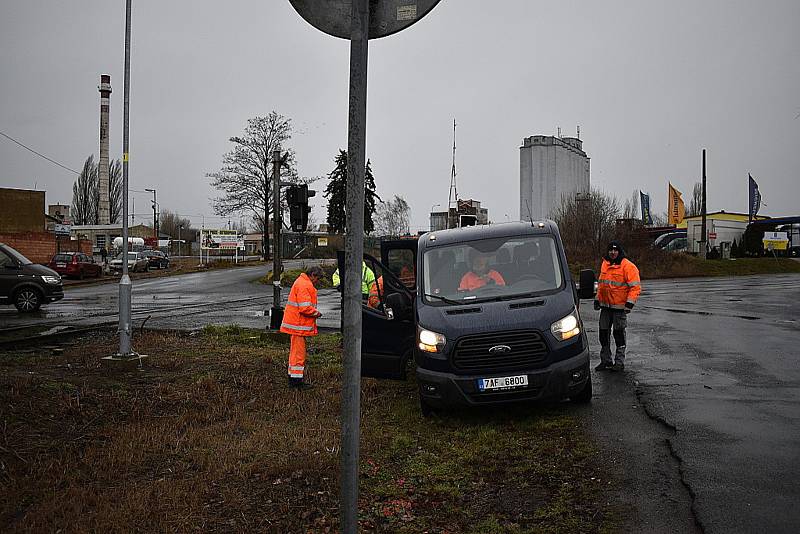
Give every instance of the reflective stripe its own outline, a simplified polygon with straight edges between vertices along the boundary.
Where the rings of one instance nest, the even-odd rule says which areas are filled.
[[[631,287],[635,286],[640,285],[640,282],[632,282],[628,283],[624,282],[620,282],[609,280],[602,279],[597,282],[601,284],[604,283],[612,286],[623,287]]]
[[[289,375],[289,377],[294,378],[303,378],[303,374],[302,372],[298,373],[294,373],[290,372]]]
[[[304,302],[295,303],[297,302],[287,301],[287,305],[297,307],[301,307],[310,306],[314,304],[310,301]]]
[[[283,322],[281,326],[282,328],[284,327],[290,329],[302,331],[311,331],[315,328],[313,326],[309,326],[295,325]]]
[[[290,371],[302,371],[304,370],[304,366],[296,366],[290,365],[289,368]]]

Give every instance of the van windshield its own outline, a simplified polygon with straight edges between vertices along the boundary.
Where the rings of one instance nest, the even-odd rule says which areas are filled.
[[[564,282],[554,239],[548,235],[533,236],[514,236],[489,239],[438,247],[425,252],[423,267],[424,271],[422,293],[426,302],[439,304],[511,299],[525,297],[547,292],[560,288]]]

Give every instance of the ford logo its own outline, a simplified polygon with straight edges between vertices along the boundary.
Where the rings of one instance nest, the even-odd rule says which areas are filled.
[[[489,354],[493,355],[504,354],[512,351],[511,347],[510,347],[506,345],[498,345],[492,347],[488,350]]]

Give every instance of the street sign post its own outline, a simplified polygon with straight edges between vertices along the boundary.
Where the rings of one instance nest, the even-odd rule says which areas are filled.
[[[358,532],[358,487],[360,420],[360,385],[362,329],[361,314],[361,267],[363,255],[364,223],[364,193],[368,40],[387,36],[409,27],[431,11],[440,0],[288,0],[297,12],[310,24],[329,35],[351,40],[349,105],[345,256],[342,321],[344,360],[341,434],[342,443],[341,447],[340,508],[342,532],[349,534]]]

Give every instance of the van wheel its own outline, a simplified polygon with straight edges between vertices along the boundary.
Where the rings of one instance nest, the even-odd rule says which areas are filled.
[[[42,303],[42,295],[40,291],[34,288],[24,287],[16,293],[14,300],[15,307],[21,312],[26,313],[34,312],[38,310]]]
[[[591,374],[590,374],[588,379],[583,389],[577,394],[569,398],[571,401],[577,403],[589,403],[591,400],[593,392]]]

